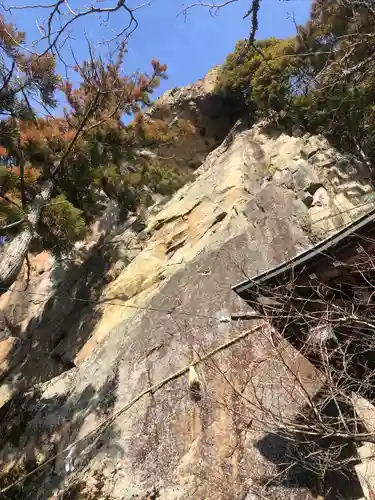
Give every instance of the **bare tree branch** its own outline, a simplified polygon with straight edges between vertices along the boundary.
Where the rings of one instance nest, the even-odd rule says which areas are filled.
[[[0,227],[0,231],[6,231],[10,229],[12,229],[16,227],[25,222],[25,219],[21,219],[19,220],[14,222]]]
[[[216,16],[222,8],[234,3],[236,3],[240,0],[227,0],[221,3],[217,3],[213,0],[210,2],[198,1],[184,6],[180,14],[184,15],[186,18],[190,10],[191,10],[197,7],[202,7],[208,9],[211,16]]]
[[[226,0],[223,2],[217,2],[214,0],[208,2],[201,0],[184,6],[180,13],[182,15],[186,18],[191,10],[198,7],[202,7],[208,10],[209,14],[213,17],[217,16],[223,8],[227,7],[227,6],[238,2],[238,0]],[[242,19],[251,18],[251,26],[249,31],[248,46],[254,46],[255,39],[258,28],[258,17],[260,8],[261,0],[251,0],[251,4],[249,8],[245,13]]]
[[[41,36],[33,42],[31,48],[23,45],[16,41],[19,47],[32,53],[43,56],[51,51],[57,54],[61,57],[60,51],[69,36],[69,30],[74,23],[89,16],[101,16],[100,26],[108,31],[113,29],[108,24],[112,15],[124,13],[129,21],[122,23],[124,27],[114,33],[114,36],[109,40],[103,41],[103,43],[109,43],[115,41],[122,43],[127,40],[138,26],[138,22],[135,16],[136,12],[151,3],[148,1],[131,9],[124,0],[119,0],[113,1],[113,6],[104,6],[100,5],[100,0],[94,1],[91,5],[84,7],[79,6],[73,7],[71,2],[67,0],[56,0],[56,2],[44,4],[16,5],[7,6],[3,3],[1,3],[2,8],[7,12],[11,12],[19,10],[31,10],[42,9],[47,12],[42,20],[38,20],[38,29]],[[41,44],[45,45],[43,49],[36,51],[33,47],[40,46]]]

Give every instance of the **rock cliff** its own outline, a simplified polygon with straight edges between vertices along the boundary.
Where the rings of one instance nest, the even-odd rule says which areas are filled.
[[[158,147],[158,154],[163,163],[184,169],[199,167],[207,155],[224,140],[235,121],[238,111],[231,100],[215,92],[215,86],[218,75],[219,68],[215,67],[200,80],[188,86],[172,89],[163,94],[152,106],[145,116],[153,120],[161,120],[168,123],[169,129],[178,131],[179,120],[183,120],[192,126],[194,133],[180,134],[175,141],[168,142]]]
[[[201,386],[199,397],[191,397],[186,373],[146,395],[125,411],[120,411],[138,394],[198,360],[209,351],[260,323],[256,321],[229,321],[227,316],[247,309],[233,293],[230,286],[296,254],[372,207],[365,197],[374,190],[366,166],[333,150],[323,137],[304,135],[298,138],[260,124],[248,129],[239,121],[196,171],[193,180],[167,201],[162,200],[151,207],[144,225],[135,220],[97,239],[83,253],[80,261],[64,269],[46,253],[34,257],[28,287],[26,269],[0,303],[4,317],[0,334],[1,399],[0,418],[11,423],[2,430],[0,456],[11,479],[24,454],[28,469],[57,454],[40,472],[23,483],[22,499],[70,498],[141,499],[259,499],[254,492],[270,474],[276,474],[283,452],[267,435],[267,429],[240,397],[251,401],[250,366],[253,385],[261,389],[265,399],[271,406],[277,401],[286,417],[297,414],[304,401],[292,398],[285,366],[272,352],[268,325],[196,367]],[[311,396],[319,389],[320,381],[313,367],[280,338],[279,345],[288,366],[301,365],[302,374]],[[307,488],[276,487],[272,498],[311,498]],[[171,91],[160,100],[174,114],[179,106],[179,91]],[[105,425],[106,419],[120,410],[119,417]],[[214,129],[214,118],[206,119]]]

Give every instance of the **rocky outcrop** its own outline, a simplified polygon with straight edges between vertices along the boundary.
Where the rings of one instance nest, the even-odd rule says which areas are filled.
[[[102,423],[144,390],[198,360],[215,347],[258,324],[255,320],[234,322],[224,319],[246,308],[231,290],[231,286],[300,252],[371,207],[365,196],[373,190],[369,174],[363,165],[334,151],[322,137],[293,137],[260,125],[249,130],[238,124],[222,145],[212,152],[196,172],[194,180],[179,191],[172,199],[153,208],[144,227],[133,226],[99,242],[81,266],[73,269],[56,284],[48,301],[33,309],[34,324],[19,330],[26,313],[17,318],[14,334],[3,334],[3,341],[19,335],[19,342],[29,339],[29,347],[21,353],[10,371],[3,374],[3,417],[12,420],[15,394],[33,386],[32,395],[24,392],[28,404],[20,422],[2,440],[1,460],[12,464],[21,450],[35,460],[60,452],[78,439],[79,443],[46,467],[47,475],[25,483],[24,498],[41,499],[72,489],[81,481],[90,490],[90,478],[99,473],[106,498],[123,499],[147,498],[178,499],[252,499],[285,458],[285,444],[267,436],[267,421],[251,407],[257,389],[261,391],[265,407],[277,407],[286,418],[294,417],[304,405],[304,400],[291,389],[288,373],[297,373],[312,397],[322,383],[313,367],[279,337],[277,351],[271,349],[275,337],[267,325],[197,367],[201,385],[200,398],[191,398],[186,374],[145,395],[108,426]],[[273,498],[312,498],[305,488],[273,490]],[[6,297],[5,313],[19,296],[15,287]],[[9,340],[4,352],[13,350]]]
[[[215,86],[218,75],[219,68],[215,67],[205,75],[205,77],[193,84],[183,87],[175,88],[166,92],[159,98],[145,115],[146,119],[161,120],[168,123],[168,128],[179,132],[178,124],[181,119],[192,126],[193,133],[180,134],[176,141],[160,145],[157,152],[163,163],[180,168],[197,168],[204,160],[208,153],[217,147],[225,138],[233,124],[239,112],[228,98],[215,92]]]

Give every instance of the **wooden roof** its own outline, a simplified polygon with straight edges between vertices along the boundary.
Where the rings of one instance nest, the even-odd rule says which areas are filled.
[[[292,279],[300,285],[308,285],[311,280],[317,278],[324,282],[333,279],[342,273],[342,265],[354,261],[363,251],[367,254],[375,249],[375,207],[372,210],[333,235],[311,248],[280,264],[252,278],[246,280],[236,285],[232,288],[241,298],[250,303],[255,301],[261,290],[270,289],[283,283],[288,283]]]

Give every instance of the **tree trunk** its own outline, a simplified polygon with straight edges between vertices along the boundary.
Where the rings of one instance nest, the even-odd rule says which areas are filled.
[[[40,192],[29,206],[28,219],[28,223],[24,229],[16,236],[12,240],[9,244],[5,246],[3,251],[0,255],[0,294],[4,292],[16,279],[21,269],[28,252],[29,247],[34,235],[35,228],[40,218],[42,210],[45,204],[51,197],[54,186],[54,180],[47,180],[44,184]]]

